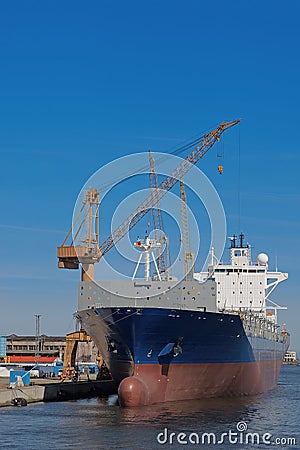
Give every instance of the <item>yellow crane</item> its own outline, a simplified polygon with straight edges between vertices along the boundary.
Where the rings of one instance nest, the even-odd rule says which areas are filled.
[[[157,265],[159,273],[164,277],[166,274],[168,266],[167,257],[169,248],[168,247],[168,242],[163,230],[163,224],[162,215],[160,207],[160,201],[156,202],[158,203],[152,205],[152,213],[154,233],[155,240],[161,243],[166,249],[160,253],[157,259]],[[149,159],[150,171],[149,175],[150,181],[150,188],[155,190],[159,189],[158,178],[155,165],[155,161],[151,150],[149,150]]]
[[[65,380],[70,379],[68,380],[74,379],[74,381],[77,381],[78,374],[76,374],[75,369],[76,354],[79,341],[80,342],[87,342],[91,341],[91,337],[87,334],[85,330],[81,329],[81,330],[70,333],[66,335],[66,344],[64,360],[64,364],[62,374],[62,379]]]
[[[100,261],[100,259],[142,219],[162,198],[190,169],[194,165],[208,152],[215,143],[219,141],[223,132],[240,122],[241,119],[229,122],[223,122],[215,129],[207,134],[205,134],[193,149],[169,175],[160,184],[158,189],[154,189],[147,197],[115,230],[99,247],[99,192],[95,189],[91,189],[87,192],[81,209],[70,230],[61,246],[57,248],[58,264],[58,268],[71,269],[78,269],[81,262],[82,266],[82,281],[91,281],[94,277],[94,264]],[[84,224],[88,230],[86,239],[81,243],[84,245],[73,245],[77,237]],[[73,231],[74,236],[70,245],[65,244]],[[75,227],[80,217],[83,217],[76,232]]]
[[[184,279],[187,281],[193,281],[194,265],[194,255],[191,251],[190,246],[189,227],[188,220],[188,212],[187,199],[183,180],[180,178],[180,206],[181,228],[181,239],[184,257]]]
[[[58,268],[67,269],[79,269],[79,261],[82,265],[82,281],[89,281],[93,280],[94,274],[93,267],[94,263],[99,261],[98,257],[99,247],[99,205],[100,207],[99,192],[94,188],[93,188],[86,192],[85,192],[83,204],[64,240],[61,246],[59,246],[57,250],[58,262]],[[86,226],[86,236],[81,243],[84,245],[74,245],[74,244],[80,232]],[[67,245],[67,241],[77,225],[78,222],[78,227],[73,236],[71,243]]]

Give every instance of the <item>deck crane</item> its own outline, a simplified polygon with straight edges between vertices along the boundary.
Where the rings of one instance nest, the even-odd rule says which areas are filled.
[[[184,259],[184,279],[187,281],[193,281],[194,265],[194,255],[191,251],[190,246],[189,227],[188,220],[188,214],[187,199],[183,180],[180,178],[180,206],[181,228],[181,240],[183,249]]]
[[[58,249],[58,268],[78,269],[81,262],[82,266],[82,280],[89,281],[94,280],[94,264],[97,262],[121,239],[148,213],[151,208],[159,202],[162,198],[190,169],[194,165],[200,160],[221,137],[224,131],[239,123],[240,119],[237,120],[228,122],[224,121],[215,129],[207,134],[205,134],[196,146],[169,175],[159,184],[159,189],[153,190],[141,204],[126,218],[104,242],[99,246],[95,239],[91,236],[81,245],[74,245],[74,238],[70,245],[66,245],[67,239],[73,229],[71,229],[63,243]],[[99,194],[94,188],[87,192],[87,200],[83,206],[88,208],[84,219],[90,223],[93,217],[92,210],[93,206],[97,206],[97,197],[99,200]],[[78,235],[78,229],[74,236]]]
[[[159,273],[164,276],[166,273],[168,266],[167,260],[168,250],[168,245],[167,238],[163,232],[163,223],[161,211],[160,206],[160,201],[159,201],[151,207],[152,211],[154,233],[155,240],[159,242],[167,247],[164,251],[161,252],[157,259],[157,264]],[[149,150],[149,159],[150,171],[149,175],[150,181],[150,188],[156,190],[159,188],[158,182],[158,178],[155,165],[155,161],[151,150]]]

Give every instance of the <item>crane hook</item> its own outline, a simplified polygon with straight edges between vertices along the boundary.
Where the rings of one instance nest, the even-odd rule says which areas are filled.
[[[218,171],[221,176],[222,174],[224,169],[222,165],[219,165],[218,167]]]

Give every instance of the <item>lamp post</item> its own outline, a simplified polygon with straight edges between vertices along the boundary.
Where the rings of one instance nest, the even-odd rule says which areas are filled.
[[[36,330],[35,341],[35,363],[37,364],[39,360],[40,354],[40,319],[41,315],[40,314],[36,314],[35,317]]]

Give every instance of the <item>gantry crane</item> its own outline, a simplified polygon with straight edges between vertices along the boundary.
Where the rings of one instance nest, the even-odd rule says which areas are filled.
[[[98,255],[99,253],[99,208],[100,202],[99,197],[99,193],[95,187],[84,193],[84,200],[80,210],[73,222],[73,224],[62,244],[57,250],[58,262],[58,267],[65,269],[79,269],[79,261],[82,265],[82,281],[91,281],[94,277],[94,263],[99,261]],[[85,238],[81,241],[83,245],[74,245],[74,242],[77,238],[80,232],[85,232]],[[65,245],[72,232],[74,232],[70,245]],[[75,227],[80,218],[81,220],[75,233]]]
[[[180,178],[180,206],[181,228],[181,239],[184,257],[184,279],[187,281],[193,281],[194,265],[194,255],[191,251],[190,246],[189,227],[188,218],[188,214],[187,199],[183,180]]]
[[[167,257],[169,248],[167,238],[163,231],[163,223],[161,211],[160,206],[160,201],[156,202],[156,204],[153,204],[151,209],[152,211],[154,234],[155,240],[165,247],[164,251],[160,252],[160,253],[157,259],[157,265],[159,273],[163,276],[165,275],[168,267]],[[159,189],[157,171],[156,173],[155,161],[151,150],[149,150],[149,159],[150,171],[149,175],[150,181],[150,188],[155,190]]]
[[[72,231],[76,232],[72,227],[63,243],[58,249],[57,255],[59,260],[58,264],[58,268],[78,269],[81,262],[82,266],[82,279],[88,281],[93,280],[94,274],[94,264],[100,261],[100,259],[142,219],[162,198],[190,169],[194,165],[201,159],[220,138],[224,131],[239,123],[241,119],[229,122],[223,122],[215,129],[202,137],[198,144],[193,149],[171,173],[160,184],[158,189],[154,189],[147,197],[115,230],[100,246],[98,241],[99,237],[97,233],[98,225],[99,193],[95,188],[88,191],[82,208],[80,214],[82,214],[85,207],[87,211],[70,245],[65,244]],[[74,245],[74,241],[84,223],[89,225],[87,238],[81,243],[84,245]],[[95,224],[95,233],[93,233],[92,228],[93,216]],[[93,214],[93,207],[96,212]]]
[[[76,354],[79,341],[80,342],[89,342],[93,339],[86,333],[86,331],[82,329],[81,330],[70,333],[66,335],[66,345],[64,359],[64,364],[62,374],[62,380],[69,380],[74,379],[74,381],[77,381],[78,374],[76,374],[75,369]]]

